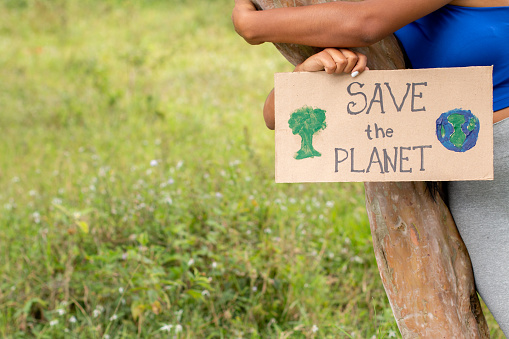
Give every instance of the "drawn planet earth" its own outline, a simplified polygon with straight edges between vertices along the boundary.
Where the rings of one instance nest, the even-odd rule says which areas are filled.
[[[440,115],[440,116],[436,121],[436,134],[439,141],[449,150],[457,152],[464,152],[474,147],[476,144],[480,127],[479,120],[470,110],[454,109]]]

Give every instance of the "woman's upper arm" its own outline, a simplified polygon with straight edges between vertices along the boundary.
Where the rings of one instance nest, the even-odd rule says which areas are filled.
[[[373,43],[378,41],[406,25],[442,7],[452,0],[413,0],[409,1],[393,0],[367,0],[359,3],[361,10],[361,17],[360,21],[364,22],[366,26],[365,33],[370,41],[369,42]]]

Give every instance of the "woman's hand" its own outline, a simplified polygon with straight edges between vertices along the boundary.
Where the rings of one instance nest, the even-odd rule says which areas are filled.
[[[350,73],[352,77],[354,77],[366,70],[367,58],[364,54],[346,49],[341,49],[327,48],[322,51],[313,55],[300,64],[296,66],[294,72],[311,72],[324,70],[329,74]]]
[[[324,70],[329,74],[349,73],[353,78],[369,68],[366,67],[367,61],[367,57],[363,54],[346,49],[339,49],[327,48],[322,51],[310,57],[300,64],[296,66],[294,72],[311,72]],[[274,130],[275,124],[274,89],[269,94],[265,102],[263,110],[264,118],[267,128]]]
[[[249,32],[250,24],[249,20],[253,13],[257,11],[253,3],[249,0],[235,0],[235,4],[234,8],[232,12],[232,19],[236,32],[246,40],[250,44],[255,45],[263,43],[255,41]]]

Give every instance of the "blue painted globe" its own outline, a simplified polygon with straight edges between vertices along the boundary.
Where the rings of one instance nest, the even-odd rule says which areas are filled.
[[[444,113],[436,120],[436,134],[439,141],[449,150],[457,152],[464,152],[474,147],[476,144],[480,127],[478,118],[468,110],[454,109]]]

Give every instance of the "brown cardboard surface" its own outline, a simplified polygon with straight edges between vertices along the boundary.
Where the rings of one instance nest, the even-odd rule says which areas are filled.
[[[337,182],[360,181],[416,181],[493,180],[493,122],[492,99],[492,67],[463,67],[454,68],[377,71],[367,71],[354,78],[346,74],[327,74],[323,72],[281,73],[275,74],[275,96],[276,118],[275,132],[276,162],[276,182]]]

